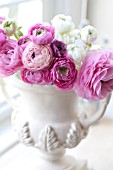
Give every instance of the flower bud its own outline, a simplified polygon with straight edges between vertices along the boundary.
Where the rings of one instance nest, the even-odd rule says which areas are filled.
[[[81,29],[80,33],[81,39],[85,42],[90,44],[91,43],[96,40],[97,36],[97,32],[95,28],[89,25],[87,26],[86,26],[82,29]]]
[[[14,34],[17,29],[17,25],[15,20],[13,19],[7,19],[3,21],[2,26],[5,31],[8,37],[9,36],[10,36]]]
[[[60,14],[58,15],[57,15],[53,18],[51,22],[52,22],[52,24],[55,28],[56,32],[57,32],[62,34],[70,32],[73,28],[74,30],[74,22],[73,24],[72,20],[70,16],[65,16],[64,14]]]
[[[77,44],[69,44],[71,45],[67,45],[68,54],[70,54],[74,61],[77,67],[80,67],[82,63],[85,58],[86,54],[84,49],[81,45],[81,47],[76,45]]]

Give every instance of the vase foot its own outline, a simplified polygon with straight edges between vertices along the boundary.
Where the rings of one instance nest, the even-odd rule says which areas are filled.
[[[45,164],[43,159],[42,164],[40,161],[40,165],[38,165],[40,168],[40,170],[92,170],[90,169],[89,169],[87,165],[87,161],[85,160],[75,160],[73,157],[69,156],[65,156],[63,157],[59,160],[56,160],[51,162],[51,161],[49,162],[45,160]],[[35,170],[39,170],[38,168]]]
[[[13,163],[13,165],[9,165],[4,169],[2,170],[10,170],[8,169],[16,170],[14,169],[19,170],[92,170],[87,167],[87,161],[83,160],[75,160],[73,157],[69,156],[63,156],[61,159],[52,161],[49,161],[45,159],[43,159],[39,157],[36,158],[38,159],[29,159],[25,160],[25,159],[21,161]]]
[[[51,162],[49,162],[48,167],[46,165],[46,168],[40,170],[92,170],[90,169],[89,169],[87,165],[87,161],[85,160],[75,160],[73,157],[69,156],[65,156],[63,157],[59,160]]]

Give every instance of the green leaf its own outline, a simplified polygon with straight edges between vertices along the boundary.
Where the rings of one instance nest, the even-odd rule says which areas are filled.
[[[24,35],[23,34],[20,30],[17,30],[14,34],[14,35],[17,40]]]
[[[23,29],[22,28],[22,26],[20,26],[16,29],[19,30]]]

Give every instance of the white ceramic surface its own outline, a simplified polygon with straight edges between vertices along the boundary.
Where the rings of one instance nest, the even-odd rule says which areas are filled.
[[[94,114],[87,118],[86,114],[83,114],[87,111],[78,115],[79,112],[78,107],[78,101],[79,103],[78,97],[73,91],[67,92],[63,92],[59,90],[53,86],[41,86],[29,85],[24,83],[17,78],[16,79],[13,75],[12,78],[5,79],[5,83],[2,81],[2,87],[8,100],[14,105],[14,111],[12,114],[12,122],[14,127],[18,134],[20,139],[24,144],[29,145],[37,149],[37,151],[41,152],[41,160],[37,166],[39,166],[39,169],[44,170],[88,170],[86,163],[83,163],[81,168],[79,163],[76,163],[76,161],[70,157],[63,156],[66,148],[73,148],[80,143],[80,142],[87,134],[89,126],[94,123],[102,117],[109,101],[110,97],[102,101],[101,109]],[[5,85],[9,84],[19,89],[20,95],[18,102],[14,104],[8,95],[5,91]],[[35,170],[35,168],[31,169],[29,170]]]

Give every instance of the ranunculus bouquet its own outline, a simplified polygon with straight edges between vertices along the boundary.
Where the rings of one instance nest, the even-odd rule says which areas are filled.
[[[70,16],[66,16],[62,14],[55,16],[52,20],[51,25],[48,23],[38,23],[29,28],[27,35],[23,35],[21,31],[21,27],[18,27],[14,19],[6,19],[0,16],[0,22],[1,26],[0,31],[0,77],[7,77],[18,72],[22,80],[26,83],[38,85],[53,85],[64,91],[74,90],[79,96],[92,101],[103,99],[113,90],[113,50],[109,49],[102,49],[98,46],[93,44],[97,37],[96,29],[89,25],[79,30],[75,28],[74,24]]]

